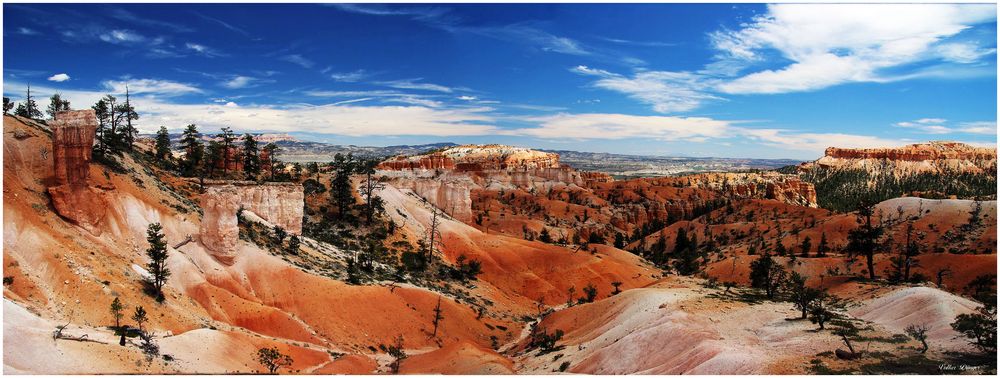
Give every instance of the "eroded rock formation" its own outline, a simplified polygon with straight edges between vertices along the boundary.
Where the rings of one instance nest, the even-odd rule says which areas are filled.
[[[240,208],[252,212],[269,223],[281,227],[291,234],[301,235],[304,200],[304,193],[301,185],[290,183],[270,183],[258,184],[254,182],[234,181],[211,181],[206,183],[205,193],[201,195],[201,204],[203,211],[200,235],[202,244],[210,250],[219,261],[230,264],[235,257],[239,234],[237,215]]]
[[[94,109],[57,112],[54,119],[48,123],[52,133],[52,146],[54,166],[54,186],[47,188],[54,207],[61,216],[86,229],[94,235],[100,235],[101,231],[99,226],[106,214],[107,208],[103,190],[90,186],[89,177],[90,165],[94,140],[98,123]]]
[[[976,147],[956,142],[939,142],[915,144],[897,148],[852,149],[831,147],[826,149],[825,156],[813,162],[804,163],[799,166],[800,170],[807,171],[817,167],[825,168],[881,170],[890,169],[898,175],[928,172],[933,173],[947,171],[973,173],[996,172],[996,148]]]

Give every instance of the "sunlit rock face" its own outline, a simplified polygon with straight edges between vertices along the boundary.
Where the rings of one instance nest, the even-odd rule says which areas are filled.
[[[887,171],[897,176],[920,173],[957,172],[979,174],[996,172],[996,148],[978,147],[956,142],[929,142],[894,148],[853,149],[831,147],[826,149],[825,156],[815,161],[801,164],[798,170],[807,171],[817,168],[848,169],[861,169],[877,172]]]
[[[101,232],[100,225],[107,213],[107,203],[102,189],[91,186],[89,180],[90,165],[92,158],[92,151],[98,123],[94,110],[89,109],[57,112],[54,119],[48,123],[52,131],[52,146],[54,166],[54,186],[47,188],[57,214],[73,223],[82,227],[97,237]]]
[[[301,235],[304,200],[304,193],[301,185],[289,183],[268,183],[258,184],[254,182],[232,181],[215,181],[208,183],[200,201],[203,212],[200,235],[202,244],[211,251],[218,260],[225,263],[231,263],[236,257],[236,248],[239,237],[237,214],[241,208],[251,212],[270,223],[284,229],[291,234]]]

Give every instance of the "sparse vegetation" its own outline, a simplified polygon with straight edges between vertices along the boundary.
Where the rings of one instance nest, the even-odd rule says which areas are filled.
[[[281,369],[290,367],[294,362],[291,356],[286,355],[280,352],[280,350],[276,347],[271,347],[269,348],[260,348],[256,354],[256,360],[266,369],[269,374],[276,374]]]

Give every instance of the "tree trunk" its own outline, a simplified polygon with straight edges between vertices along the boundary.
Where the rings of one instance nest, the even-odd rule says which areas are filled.
[[[874,266],[874,253],[873,251],[866,253],[866,260],[870,278],[871,280],[875,280],[876,276]]]

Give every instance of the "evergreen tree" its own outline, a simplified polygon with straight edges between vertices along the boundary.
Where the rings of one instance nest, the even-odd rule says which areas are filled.
[[[8,115],[9,111],[14,108],[14,102],[13,102],[7,97],[3,97],[3,115]]]
[[[354,172],[355,168],[354,166],[355,162],[352,154],[342,155],[338,153],[334,158],[334,163],[336,174],[332,180],[330,187],[331,197],[333,204],[337,209],[341,219],[348,219],[349,215],[348,211],[355,203],[355,199],[353,195],[353,190],[350,179],[350,175]]]
[[[115,329],[120,329],[121,325],[121,321],[124,315],[123,311],[125,307],[121,302],[118,297],[115,297],[113,301],[110,306],[110,311],[115,321]]]
[[[821,292],[817,289],[811,288],[806,285],[807,278],[796,272],[791,272],[788,279],[785,283],[785,290],[788,294],[790,301],[794,304],[795,308],[801,311],[801,318],[806,319],[813,302],[820,298]]]
[[[50,103],[46,110],[46,112],[50,118],[54,119],[57,112],[70,110],[70,102],[61,98],[61,95],[57,93],[52,95],[50,99]]]
[[[280,164],[277,158],[278,146],[273,143],[269,143],[263,147],[267,154],[267,161],[268,169],[270,176],[270,180],[275,181],[275,172]]]
[[[874,204],[863,200],[859,202],[857,214],[859,225],[856,229],[849,231],[848,236],[848,249],[853,253],[859,253],[865,256],[869,278],[873,280],[876,279],[876,273],[874,267],[874,255],[884,231],[882,226],[873,223],[872,218],[874,211]]]
[[[121,116],[120,112],[121,108],[117,102],[117,98],[109,94],[102,99],[107,107],[107,127],[101,132],[102,140],[102,152],[106,154],[118,154],[122,149],[120,130]]]
[[[201,139],[201,135],[198,131],[196,125],[190,123],[186,128],[182,135],[180,143],[181,148],[185,153],[185,157],[182,166],[182,173],[186,176],[190,177],[195,175],[198,168],[201,165],[203,157],[203,148]]]
[[[205,158],[206,174],[210,177],[214,177],[216,168],[223,163],[224,157],[223,145],[218,141],[212,140],[208,142],[205,154]]]
[[[614,246],[615,248],[622,249],[627,245],[625,238],[625,235],[618,231],[615,235]]]
[[[249,180],[254,180],[260,175],[260,158],[256,139],[251,134],[246,133],[243,138],[243,146],[242,150],[243,156],[243,170]]]
[[[30,85],[31,84],[27,85],[26,97],[23,103],[19,105],[15,112],[16,115],[27,118],[32,119],[38,119],[42,117],[42,114],[37,105],[34,99],[31,94]]]
[[[779,265],[775,261],[769,254],[765,253],[756,260],[752,262],[750,266],[751,270],[750,275],[751,283],[751,287],[762,289],[769,299],[773,299],[777,293],[780,283],[784,280],[786,273],[784,269]]]
[[[97,144],[95,146],[95,152],[102,154],[107,152],[105,133],[110,127],[110,116],[111,118],[109,107],[106,98],[102,98],[91,107],[95,112],[96,117],[98,121],[98,125],[96,133]]]
[[[231,161],[234,157],[232,153],[234,142],[236,138],[230,127],[223,127],[220,134],[217,134],[217,137],[222,139],[223,151],[223,175],[228,177],[228,169]]]
[[[801,245],[801,257],[808,258],[809,256],[809,251],[811,247],[811,239],[808,235],[802,240]]]
[[[132,125],[132,120],[136,120],[140,117],[130,102],[130,96],[127,84],[125,85],[126,94],[125,102],[117,107],[117,111],[119,115],[118,119],[122,122],[117,138],[121,150],[132,150],[134,146],[134,142],[138,134],[138,130]]]
[[[679,251],[675,245],[673,266],[677,273],[683,275],[693,275],[701,270],[700,260],[701,256],[698,252],[697,234],[691,234],[690,240],[687,239],[685,231],[684,245],[687,246]],[[678,241],[682,240],[680,237],[684,229],[680,228],[678,234]]]
[[[147,229],[147,241],[150,245],[146,252],[150,261],[147,265],[148,270],[152,277],[152,285],[158,300],[163,300],[162,288],[170,274],[170,270],[166,267],[167,251],[167,247],[164,234],[162,232],[162,226],[158,223],[151,223]]]
[[[365,215],[366,221],[370,224],[374,219],[377,214],[384,210],[382,200],[375,193],[384,188],[384,184],[380,183],[374,176],[379,160],[375,159],[369,159],[360,163],[358,168],[359,172],[365,176],[361,186],[360,191],[365,200]]]
[[[158,160],[162,161],[166,161],[170,159],[171,155],[170,137],[169,136],[168,131],[165,126],[161,126],[158,131],[156,135],[155,146],[155,155]]]
[[[821,234],[821,238],[819,243],[817,247],[817,256],[820,257],[826,257],[826,255],[829,250],[829,248],[825,232]]]

